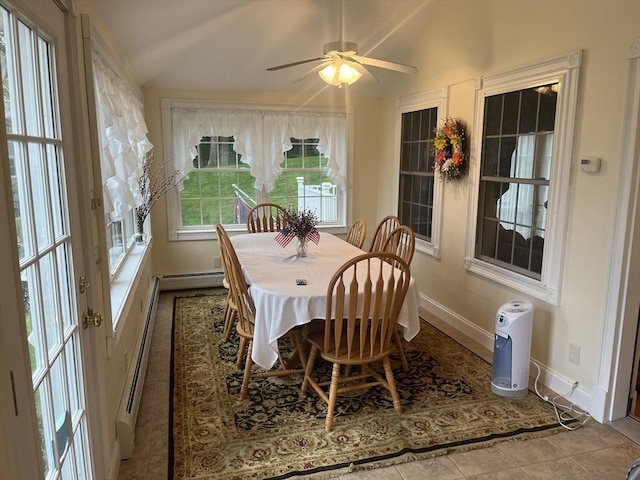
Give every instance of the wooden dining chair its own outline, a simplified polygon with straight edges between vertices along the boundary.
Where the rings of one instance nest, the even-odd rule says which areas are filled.
[[[361,249],[365,239],[366,233],[367,228],[366,223],[363,219],[357,219],[351,226],[347,234],[346,239],[347,242],[357,247]]]
[[[279,205],[272,203],[260,203],[255,206],[248,212],[247,219],[247,230],[249,233],[268,232],[279,232],[284,226],[287,213],[286,209]]]
[[[396,412],[401,415],[402,409],[389,357],[393,349],[392,340],[397,324],[398,318],[410,281],[409,267],[401,258],[394,254],[382,252],[370,252],[358,256],[348,261],[337,270],[328,284],[324,326],[322,330],[306,331],[306,339],[311,345],[300,396],[305,396],[309,384],[328,405],[325,426],[327,432],[331,431],[336,401],[338,394],[380,385],[390,392]],[[314,364],[318,355],[333,364],[331,381],[317,381],[314,377]],[[369,366],[380,361],[384,369],[384,377]],[[397,267],[392,269],[388,262],[396,263]],[[362,368],[351,370],[355,365]]]
[[[390,233],[383,246],[382,251],[390,253],[394,253],[404,260],[409,266],[415,251],[415,236],[412,228],[406,225],[401,225]],[[394,336],[394,342],[398,351],[405,372],[409,370],[408,362],[405,354],[399,329],[396,329]]]
[[[382,251],[382,248],[387,238],[391,232],[401,225],[401,221],[398,217],[393,215],[390,215],[383,218],[377,226],[375,231],[369,251],[372,252],[378,251]]]
[[[285,361],[279,353],[279,367],[267,371],[263,370],[252,372],[252,364],[251,353],[254,329],[255,307],[234,248],[223,226],[218,224],[216,228],[220,244],[223,267],[230,286],[230,294],[237,309],[237,317],[236,330],[240,338],[240,343],[236,365],[240,369],[243,357],[245,361],[243,379],[240,394],[240,401],[246,396],[250,379],[277,376],[285,376],[297,373],[304,373],[306,364],[306,352],[303,348],[299,330],[292,330],[287,334],[298,355],[300,362],[300,367],[288,368]]]

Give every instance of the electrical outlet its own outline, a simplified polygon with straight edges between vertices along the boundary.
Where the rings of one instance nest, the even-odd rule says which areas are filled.
[[[570,344],[569,361],[574,364],[579,365],[580,363],[580,355],[581,349],[580,345],[579,345],[572,343]]]

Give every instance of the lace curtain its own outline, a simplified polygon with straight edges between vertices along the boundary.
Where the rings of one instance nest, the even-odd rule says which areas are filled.
[[[192,161],[197,153],[196,147],[203,136],[225,136],[234,138],[234,151],[241,155],[241,161],[250,166],[250,173],[255,179],[255,188],[269,192],[274,188],[275,182],[282,172],[281,164],[284,160],[284,153],[292,148],[290,138],[319,138],[318,151],[328,159],[328,177],[344,191],[346,183],[346,114],[294,112],[220,110],[207,108],[185,108],[177,107],[171,109],[171,116],[173,135],[173,168],[181,170],[187,173],[193,169]]]
[[[143,105],[139,100],[110,67],[105,64],[99,56],[94,54],[92,59],[99,138],[99,144],[101,151],[101,169],[103,184],[103,199],[105,212],[111,221],[122,219],[131,209],[141,204],[141,200],[138,188],[138,181],[145,157],[153,146],[147,139],[147,129],[143,115]]]

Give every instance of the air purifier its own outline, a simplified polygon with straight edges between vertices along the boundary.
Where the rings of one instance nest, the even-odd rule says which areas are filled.
[[[500,307],[496,315],[491,389],[493,393],[503,396],[512,397],[526,396],[528,390],[533,311],[532,303],[525,301],[512,301],[504,304]]]

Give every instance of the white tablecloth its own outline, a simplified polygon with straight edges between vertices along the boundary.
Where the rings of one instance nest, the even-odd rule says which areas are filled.
[[[267,369],[271,368],[277,360],[277,340],[294,327],[325,316],[327,287],[332,275],[348,260],[364,252],[335,236],[327,233],[321,233],[319,244],[309,243],[307,257],[296,258],[296,240],[291,241],[284,249],[275,240],[276,233],[255,233],[230,236],[256,307],[256,314],[252,358],[255,363]],[[406,340],[412,340],[420,329],[417,286],[412,279],[398,322],[403,328],[403,335]],[[296,285],[296,279],[305,279],[307,284],[303,286]]]

